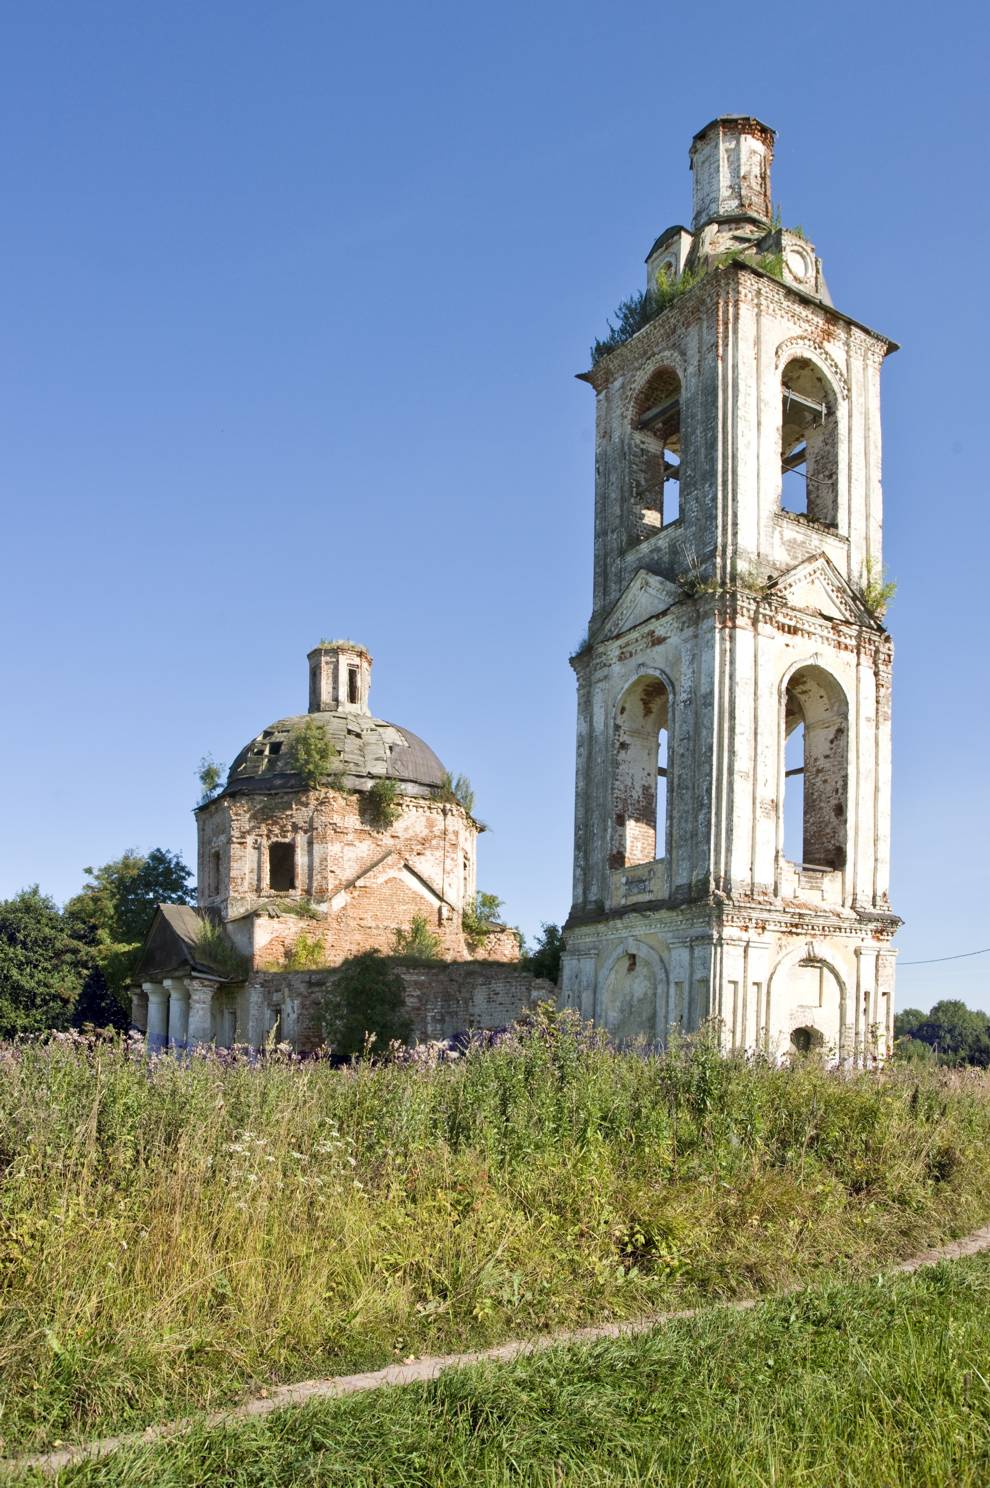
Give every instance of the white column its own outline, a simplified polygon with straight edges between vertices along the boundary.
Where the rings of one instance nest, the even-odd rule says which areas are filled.
[[[189,1006],[187,1030],[187,1041],[190,1048],[211,1043],[213,1038],[213,1001],[215,986],[213,982],[191,978],[188,982],[189,992]]]
[[[148,1009],[147,1024],[147,1048],[152,1054],[166,1048],[168,1036],[168,992],[163,984],[147,982],[142,985],[147,998]]]
[[[143,1033],[147,1032],[148,1008],[148,996],[142,987],[132,987],[131,992],[131,1021],[134,1028]]]
[[[170,1048],[184,1048],[187,1042],[189,1003],[188,987],[184,978],[165,979],[164,985],[169,993],[168,1042]]]

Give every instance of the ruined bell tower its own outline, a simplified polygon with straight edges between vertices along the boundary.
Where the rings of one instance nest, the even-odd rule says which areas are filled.
[[[891,640],[881,620],[882,546],[880,368],[895,343],[832,307],[813,243],[773,221],[770,178],[775,133],[753,117],[712,120],[691,143],[692,227],[672,226],[650,248],[642,329],[599,345],[587,380],[597,398],[594,594],[587,641],[572,660],[579,685],[573,902],[566,930],[562,1000],[622,1037],[657,1039],[717,1019],[724,1046],[781,1055],[817,1047],[849,1063],[868,1063],[888,1052],[892,1034],[895,918],[888,902]]]

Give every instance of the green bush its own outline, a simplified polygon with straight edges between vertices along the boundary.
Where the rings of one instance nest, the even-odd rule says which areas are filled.
[[[400,928],[395,930],[393,947],[395,955],[434,961],[440,957],[441,945],[439,937],[430,930],[425,916],[414,916],[408,929]]]
[[[320,969],[327,965],[327,949],[323,939],[317,932],[309,935],[302,931],[291,945],[285,948],[283,959],[284,968],[288,971],[298,971]]]
[[[327,730],[314,718],[308,718],[305,723],[291,735],[287,752],[287,760],[290,770],[301,775],[310,788],[326,783],[334,784],[338,782],[343,769],[343,763]]]
[[[325,1038],[335,1054],[353,1057],[369,1051],[384,1054],[394,1041],[404,1045],[412,1035],[412,1022],[406,1009],[403,982],[393,966],[378,951],[369,951],[343,963],[327,996],[324,1024]]]
[[[222,788],[226,766],[218,762],[209,754],[202,757],[197,774],[201,789],[201,794],[199,805],[205,805],[217,795]]]
[[[474,813],[475,795],[469,779],[464,775],[458,775],[455,779],[448,770],[444,774],[441,784],[433,790],[434,799],[460,805],[472,818]]]
[[[399,785],[394,779],[376,779],[366,794],[368,810],[373,824],[380,830],[385,830],[392,826],[401,814],[401,807],[399,803]]]

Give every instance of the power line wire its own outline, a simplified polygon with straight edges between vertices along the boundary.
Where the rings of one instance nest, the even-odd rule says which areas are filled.
[[[990,953],[990,946],[976,951],[943,957],[935,958],[931,958],[924,960],[898,963],[901,967],[934,964],[940,962],[952,961],[958,959],[965,959]]]

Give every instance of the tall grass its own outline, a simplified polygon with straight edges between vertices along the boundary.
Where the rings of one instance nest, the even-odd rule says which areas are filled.
[[[195,1430],[160,1447],[138,1446],[60,1472],[51,1488],[188,1488],[224,1483],[244,1488],[381,1488],[387,1484],[409,1488],[632,1488],[647,1484],[697,1488],[984,1488],[990,1478],[990,1359],[986,1322],[990,1299],[990,1258],[982,1256],[885,1283],[817,1287],[741,1314],[714,1310],[634,1338],[559,1348],[509,1364],[484,1364],[447,1373],[432,1383],[371,1392],[342,1400],[322,1399],[243,1424]],[[46,1481],[32,1471],[14,1479],[18,1488]]]
[[[0,1049],[0,1431],[9,1450],[146,1422],[237,1394],[252,1384],[378,1364],[399,1357],[609,1316],[628,1316],[693,1298],[726,1296],[869,1267],[984,1219],[990,1207],[990,1102],[985,1078],[932,1073],[837,1076],[809,1064],[788,1070],[723,1059],[705,1040],[664,1057],[618,1053],[565,1016],[547,1017],[449,1063],[426,1057],[340,1069],[282,1059],[144,1057],[128,1043],[90,1045],[70,1036]]]

